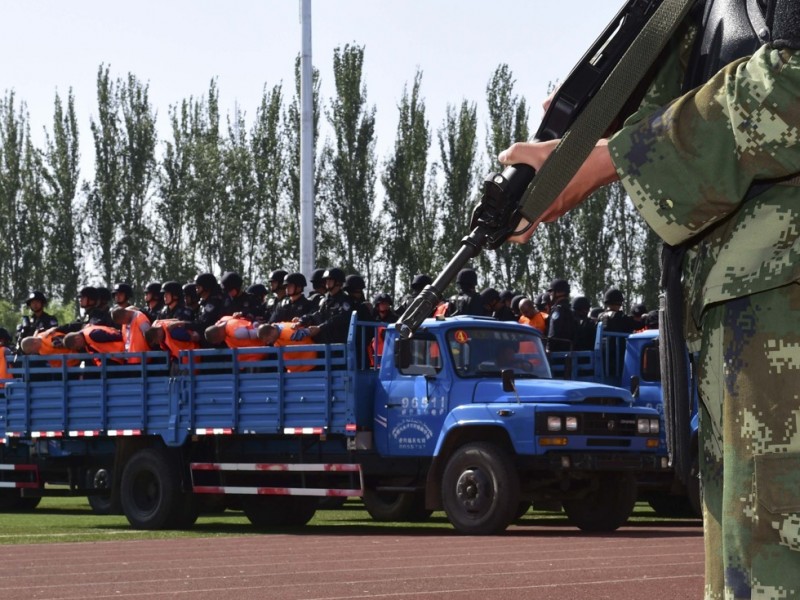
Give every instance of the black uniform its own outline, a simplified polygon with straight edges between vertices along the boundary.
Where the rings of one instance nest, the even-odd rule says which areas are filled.
[[[603,323],[603,328],[605,332],[630,334],[636,329],[636,323],[632,318],[621,311],[607,310],[599,315],[598,322]],[[626,344],[625,339],[616,336],[612,336],[607,339],[607,344],[608,362],[610,373],[617,376],[621,375],[624,362],[624,355]]]
[[[229,316],[237,313],[241,313],[247,318],[252,319],[261,314],[262,310],[256,297],[246,292],[239,292],[234,298],[228,294],[223,295],[222,316]]]
[[[158,302],[152,309],[148,306],[140,310],[148,317],[151,323],[158,319],[160,314],[164,308],[163,302]]]
[[[190,309],[181,303],[179,302],[173,307],[165,305],[157,316],[157,320],[169,320],[173,319],[177,320],[190,322],[195,320],[195,313]]]
[[[285,322],[289,322],[296,318],[300,318],[315,312],[319,307],[302,294],[294,301],[288,296],[284,297],[277,307],[272,313],[269,319],[269,323]]]
[[[24,316],[21,323],[17,328],[17,346],[23,338],[31,336],[38,332],[46,330],[58,326],[58,322],[55,317],[43,311],[38,317],[34,315],[30,317]]]
[[[189,328],[193,331],[197,332],[201,337],[201,346],[208,346],[204,335],[207,328],[215,324],[223,315],[223,297],[218,293],[212,293],[205,299],[201,299],[199,312],[195,320],[191,323]]]
[[[548,351],[570,351],[572,348],[572,341],[575,335],[576,325],[575,319],[568,298],[560,299],[552,308],[549,319],[548,330]]]
[[[462,293],[456,296],[450,297],[447,316],[471,315],[474,316],[487,316],[484,308],[482,299],[478,293],[474,291],[468,292],[463,290]]]
[[[351,297],[341,289],[336,295],[327,294],[323,300],[319,310],[302,318],[300,323],[306,326],[315,325],[320,326],[320,332],[314,341],[318,343],[345,343],[347,339],[349,324],[352,312],[356,308]]]
[[[504,305],[497,310],[496,310],[492,316],[496,319],[500,321],[518,321],[510,307]]]

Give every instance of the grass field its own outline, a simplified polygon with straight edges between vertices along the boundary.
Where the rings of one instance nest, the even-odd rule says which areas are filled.
[[[263,534],[253,528],[243,513],[236,511],[201,516],[193,528],[185,531],[138,531],[131,528],[123,515],[101,516],[93,514],[85,498],[60,498],[44,497],[38,508],[30,512],[20,513],[0,513],[0,544],[8,544],[119,540],[124,539],[156,539]],[[421,523],[379,523],[372,520],[359,501],[351,499],[339,510],[319,510],[308,526],[318,533],[331,529],[377,533],[381,531],[399,532],[399,530],[417,531],[430,528],[453,529],[442,512],[434,513],[428,521]],[[694,524],[701,525],[699,520],[660,519],[647,504],[639,502],[628,525],[643,526],[657,522],[663,526],[666,522],[682,526]],[[529,511],[517,524],[573,528],[561,513],[553,513]]]

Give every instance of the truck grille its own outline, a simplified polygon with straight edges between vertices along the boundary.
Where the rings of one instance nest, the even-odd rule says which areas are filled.
[[[582,434],[597,436],[635,436],[637,432],[637,420],[635,416],[631,415],[610,414],[602,413],[585,413],[582,415],[583,423]]]

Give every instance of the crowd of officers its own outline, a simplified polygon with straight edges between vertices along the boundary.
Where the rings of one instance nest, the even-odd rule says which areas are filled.
[[[61,326],[46,310],[47,298],[40,290],[32,292],[26,302],[30,312],[19,325],[15,342],[8,331],[0,327],[0,346],[26,354],[57,354],[75,352],[140,352],[163,349],[177,360],[181,349],[297,345],[313,343],[345,343],[353,310],[361,321],[394,323],[422,289],[433,281],[422,273],[413,278],[409,292],[395,305],[390,294],[378,293],[370,304],[365,297],[365,282],[359,274],[346,275],[339,267],[314,270],[307,295],[308,282],[303,274],[276,270],[270,274],[268,286],[257,283],[244,289],[241,275],[229,271],[219,279],[211,273],[202,273],[185,286],[176,281],[149,284],[145,290],[143,307],[132,306],[134,291],[128,283],[119,283],[112,289],[88,286],[79,292],[81,315],[76,321]],[[628,333],[657,326],[657,312],[648,313],[645,305],[635,305],[630,316],[623,311],[624,297],[616,287],[606,291],[603,308],[592,308],[587,297],[570,298],[570,284],[564,279],[554,279],[546,292],[532,298],[489,287],[477,292],[478,277],[473,269],[463,269],[456,278],[457,294],[437,306],[432,316],[485,315],[506,321],[516,321],[537,328],[546,337],[549,351],[586,350],[593,348],[597,323],[602,322],[606,331]]]

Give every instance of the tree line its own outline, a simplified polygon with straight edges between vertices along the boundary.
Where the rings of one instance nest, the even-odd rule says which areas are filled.
[[[26,104],[10,89],[0,100],[0,225],[5,243],[0,246],[0,297],[15,308],[36,288],[66,304],[72,301],[82,285],[130,282],[139,291],[150,281],[190,281],[200,272],[239,271],[247,282],[263,281],[273,269],[297,270],[299,263],[299,180],[300,99],[298,58],[293,89],[264,85],[262,98],[251,117],[241,110],[221,115],[217,82],[212,78],[206,95],[184,99],[168,107],[169,134],[160,140],[148,85],[135,75],[114,76],[106,64],[97,68],[97,115],[90,120],[93,149],[80,148],[74,93],[55,95],[52,119],[42,145],[33,144]],[[434,274],[449,260],[465,233],[485,175],[500,169],[495,156],[514,141],[530,138],[528,103],[514,92],[515,79],[507,65],[499,65],[486,84],[487,123],[479,123],[476,100],[462,99],[447,105],[443,122],[432,125],[427,117],[422,70],[405,86],[397,111],[396,139],[387,156],[376,155],[375,108],[369,101],[363,70],[365,47],[347,44],[333,50],[334,97],[321,98],[319,71],[313,74],[316,266],[335,266],[363,275],[370,292],[403,293],[415,273]],[[597,305],[609,284],[618,285],[628,298],[657,303],[658,245],[617,185],[612,185],[554,224],[540,227],[528,245],[505,245],[474,260],[481,285],[533,294],[542,291],[553,277],[567,278]],[[80,173],[81,153],[94,153],[94,173]],[[323,119],[331,133],[321,140],[320,126]]]

